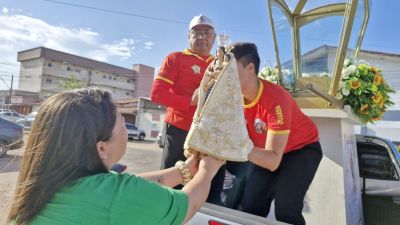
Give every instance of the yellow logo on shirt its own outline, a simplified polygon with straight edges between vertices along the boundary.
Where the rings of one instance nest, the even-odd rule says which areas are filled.
[[[275,107],[275,111],[277,118],[277,124],[283,124],[284,122],[282,110],[280,106],[281,105],[279,105]]]

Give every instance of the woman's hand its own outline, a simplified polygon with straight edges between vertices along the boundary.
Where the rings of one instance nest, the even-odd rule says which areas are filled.
[[[193,154],[184,162],[187,164],[192,177],[197,173],[199,166],[199,162],[198,153],[197,151],[193,151]]]

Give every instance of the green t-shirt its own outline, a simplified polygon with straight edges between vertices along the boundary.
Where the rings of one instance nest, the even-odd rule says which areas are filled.
[[[54,196],[41,212],[28,223],[30,225],[57,225],[61,224],[88,225],[122,225],[126,224],[133,225],[135,224],[146,225],[158,224],[156,225],[182,224],[188,209],[188,197],[184,192],[161,186],[155,183],[136,176],[125,174],[104,173],[93,176],[82,178],[70,185],[61,189]]]

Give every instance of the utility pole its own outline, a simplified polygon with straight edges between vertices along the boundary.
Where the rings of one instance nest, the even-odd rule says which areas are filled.
[[[9,104],[11,104],[12,89],[13,85],[13,73],[11,76],[11,83],[9,93]]]
[[[92,72],[90,69],[88,72],[88,77],[86,85],[86,87],[90,87],[91,86],[91,82]]]

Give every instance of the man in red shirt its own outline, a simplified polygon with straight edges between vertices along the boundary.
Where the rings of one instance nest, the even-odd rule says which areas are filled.
[[[192,121],[197,105],[197,91],[205,71],[208,66],[214,59],[210,52],[216,37],[213,21],[204,15],[194,16],[190,23],[188,37],[190,47],[181,52],[174,52],[170,54],[164,59],[159,72],[153,84],[150,96],[152,101],[167,106],[167,112],[165,120],[165,131],[163,155],[161,169],[173,167],[177,161],[186,159],[183,153],[183,145],[191,125]],[[209,197],[207,202],[217,203],[222,189],[223,182],[219,181],[212,185]],[[223,180],[224,174],[224,170],[221,169],[216,176]]]
[[[306,224],[302,214],[303,200],[316,172],[322,157],[322,152],[319,140],[317,128],[313,121],[304,114],[289,93],[282,87],[260,79],[257,76],[259,69],[260,59],[255,45],[251,43],[237,43],[232,50],[237,61],[239,76],[244,102],[244,111],[249,135],[255,146],[248,156],[249,161],[245,188],[241,204],[241,209],[246,212],[265,217],[269,212],[271,202],[275,199],[275,217],[280,221],[292,224]]]

